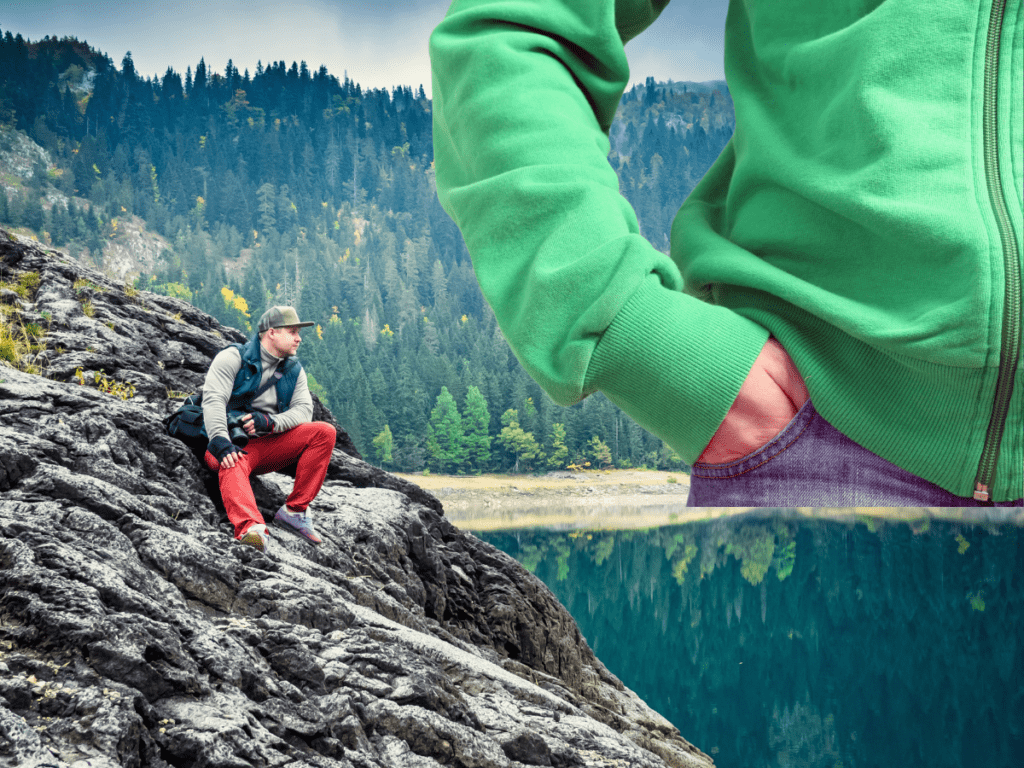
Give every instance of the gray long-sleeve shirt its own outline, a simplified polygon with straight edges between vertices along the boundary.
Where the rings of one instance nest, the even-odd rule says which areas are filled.
[[[241,354],[235,347],[228,347],[216,355],[207,374],[204,384],[202,407],[207,434],[211,440],[219,436],[228,438],[227,421],[227,403],[230,398],[236,376],[242,365]],[[313,406],[305,370],[300,370],[288,410],[278,414],[276,388],[271,386],[252,402],[252,409],[270,414],[275,424],[275,432],[282,432],[312,420]],[[261,387],[270,379],[283,359],[273,356],[260,344],[262,368]]]

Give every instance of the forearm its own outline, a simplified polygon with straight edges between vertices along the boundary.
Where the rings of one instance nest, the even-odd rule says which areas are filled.
[[[204,423],[208,436],[211,440],[217,437],[228,437],[226,405],[230,397],[236,375],[241,363],[240,355],[233,348],[218,354],[214,359],[205,379],[203,389],[203,409]]]
[[[648,25],[663,4],[590,0],[467,0],[455,3],[431,39],[435,164],[439,200],[461,229],[483,291],[519,361],[556,402],[567,405],[601,389],[644,427],[665,439],[692,462],[721,422],[769,333],[733,312],[682,294],[683,280],[676,264],[640,237],[635,214],[618,190],[618,179],[607,161],[608,130],[629,75],[622,42]]]
[[[282,432],[291,429],[300,424],[311,422],[313,409],[312,399],[308,386],[308,380],[305,371],[300,371],[288,410],[272,416],[275,424],[275,432]]]
[[[613,2],[511,2],[492,0],[488,2],[456,2],[432,37],[435,166],[439,199],[461,229],[483,291],[511,345],[527,369],[558,403],[569,404],[586,395],[585,378],[595,345],[617,312],[652,268],[660,268],[671,288],[681,288],[682,280],[674,265],[639,236],[635,215],[618,191],[617,177],[606,159],[609,148],[607,131],[629,74],[624,51],[614,24]]]

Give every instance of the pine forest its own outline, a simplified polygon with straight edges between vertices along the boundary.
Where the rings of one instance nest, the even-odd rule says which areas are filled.
[[[120,240],[142,236],[162,243],[156,267],[136,273],[135,287],[182,298],[248,334],[268,305],[289,304],[317,325],[305,331],[299,353],[314,392],[329,407],[367,459],[387,469],[411,472],[525,472],[580,467],[686,468],[670,447],[638,427],[600,393],[567,408],[554,404],[524,372],[504,340],[479,290],[461,235],[437,201],[433,186],[430,102],[421,86],[373,90],[304,63],[272,62],[241,73],[229,62],[224,72],[211,72],[202,60],[182,74],[169,68],[159,79],[139,76],[129,52],[119,65],[75,38],[28,40],[7,30],[0,37],[0,158],[9,157],[26,138],[42,149],[23,174],[0,165],[0,224],[104,268],[104,252]],[[734,110],[725,83],[660,83],[650,80],[625,92],[612,130],[610,161],[639,219],[642,235],[666,253],[674,213],[732,135]]]

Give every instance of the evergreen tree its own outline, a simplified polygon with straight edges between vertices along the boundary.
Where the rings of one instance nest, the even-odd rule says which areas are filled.
[[[447,277],[446,279],[444,268],[439,260],[435,260],[431,270],[430,286],[432,293],[435,311],[439,319],[445,319],[449,315]]]
[[[373,439],[373,443],[377,460],[382,467],[392,464],[394,441],[389,425],[385,424],[383,430]]]
[[[526,432],[519,426],[518,413],[515,409],[508,409],[503,415],[501,419],[503,427],[497,438],[497,440],[513,458],[514,462],[512,468],[512,472],[518,472],[521,464],[523,469],[529,470],[534,461],[543,461],[544,455],[532,433]]]
[[[319,382],[311,372],[307,370],[307,384],[311,394],[315,395],[325,407],[330,408],[330,399],[324,387]]]
[[[22,195],[14,190],[8,204],[8,221],[11,226],[23,226],[24,203]]]
[[[395,458],[396,462],[402,470],[412,472],[420,471],[424,466],[425,461],[424,442],[421,436],[410,432],[400,437],[396,437]]]
[[[259,216],[259,230],[266,236],[275,231],[277,221],[276,216],[275,190],[273,185],[268,182],[259,187],[257,191],[257,195],[259,202],[258,208]]]
[[[594,467],[606,468],[612,464],[611,452],[607,444],[602,441],[597,435],[593,435],[587,446],[587,455]]]
[[[565,426],[560,423],[553,423],[551,432],[547,463],[548,467],[555,469],[565,468],[568,463],[568,449],[565,444],[566,433]]]
[[[446,387],[442,387],[430,416],[428,427],[426,445],[429,465],[438,472],[455,472],[461,469],[465,460],[464,436],[462,422],[455,401]]]
[[[27,197],[25,201],[22,217],[24,225],[41,235],[43,229],[44,217],[42,205],[39,198]]]
[[[469,386],[466,393],[464,423],[467,460],[473,470],[480,473],[489,467],[491,458],[490,451],[491,438],[489,432],[490,416],[485,398],[476,386]]]
[[[524,430],[535,434],[539,434],[538,426],[538,412],[535,406],[533,397],[526,397],[521,404],[523,409],[520,422]]]
[[[50,233],[51,240],[53,244],[59,247],[65,244],[67,240],[66,226],[60,214],[62,210],[58,205],[54,204],[48,214],[44,212],[44,227],[46,231]]]

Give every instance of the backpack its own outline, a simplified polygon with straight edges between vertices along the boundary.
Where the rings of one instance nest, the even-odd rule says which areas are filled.
[[[166,432],[171,436],[185,443],[202,463],[209,443],[209,438],[205,431],[202,403],[203,396],[201,392],[186,397],[182,406],[176,411],[162,420]],[[280,380],[282,376],[281,371],[275,371],[268,381],[262,386],[248,399],[254,400]]]
[[[209,441],[203,429],[204,425],[202,403],[202,392],[187,397],[181,407],[162,421],[165,431],[171,436],[185,443],[201,461],[204,457]]]

